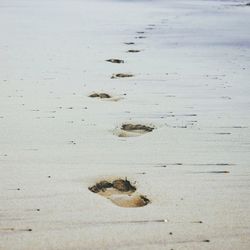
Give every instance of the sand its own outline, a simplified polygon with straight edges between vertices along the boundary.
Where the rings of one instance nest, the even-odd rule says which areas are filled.
[[[249,78],[250,58],[250,9],[244,2],[201,0],[171,1],[65,0],[0,0],[0,50],[1,54],[0,67],[0,250],[89,249],[170,249],[250,249],[250,91]],[[130,180],[137,192],[151,201],[147,205],[138,207],[121,207],[104,196],[91,192],[88,188],[103,180],[113,180],[122,178]],[[153,131],[136,136],[120,137],[115,131],[124,124],[138,124],[153,127]],[[105,98],[90,98],[91,93],[106,93],[118,99],[111,101]],[[128,74],[132,77],[110,79],[115,74]],[[123,63],[113,63],[105,61],[113,58],[125,61]],[[135,201],[126,195],[128,205]],[[140,53],[127,53],[137,49]]]

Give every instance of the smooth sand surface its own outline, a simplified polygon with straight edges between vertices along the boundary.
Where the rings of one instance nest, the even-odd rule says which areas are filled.
[[[32,0],[0,0],[0,189],[0,250],[29,250],[60,249],[67,250],[90,249],[146,249],[150,250],[173,249],[250,249],[250,53],[250,7],[243,4],[247,2],[200,0],[141,1]],[[119,207],[105,197],[91,192],[88,188],[101,180],[126,178],[137,187],[137,192],[146,196],[152,202],[145,206],[135,208]],[[142,124],[155,127],[154,131],[133,137],[120,137],[114,132],[125,123]],[[117,102],[87,97],[94,92],[108,94],[119,98]],[[111,79],[112,74],[131,73],[134,77]],[[112,58],[124,60],[121,64],[106,62]],[[127,50],[141,50],[137,53],[128,53]]]

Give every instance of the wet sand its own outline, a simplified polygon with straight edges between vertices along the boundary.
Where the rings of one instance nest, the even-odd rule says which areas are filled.
[[[250,20],[250,8],[245,2],[188,0],[184,1],[128,1],[44,0],[0,0],[0,49],[1,53],[0,72],[0,250],[86,249],[250,249],[250,87],[249,83],[250,53],[250,35],[248,31]],[[117,180],[127,181],[125,187],[118,187]],[[97,192],[90,191],[99,184]]]

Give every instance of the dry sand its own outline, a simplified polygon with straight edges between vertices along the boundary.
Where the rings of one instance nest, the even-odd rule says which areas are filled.
[[[28,250],[61,249],[65,250],[92,249],[159,249],[250,249],[250,71],[250,7],[243,5],[247,2],[199,0],[142,1],[28,0],[0,0],[0,54],[0,221],[0,250]],[[149,199],[150,203],[142,207],[120,207],[106,197],[92,192],[88,188],[103,180],[113,180],[126,177],[136,187],[136,191]],[[133,137],[118,137],[115,131],[125,123],[152,126],[155,130]],[[114,102],[99,98],[89,98],[90,93],[106,93],[120,101]],[[120,73],[134,75],[128,78],[110,79],[112,75]],[[112,63],[105,61],[114,58],[125,63]],[[141,53],[128,53],[127,50],[139,50]],[[127,194],[128,204],[134,200]]]

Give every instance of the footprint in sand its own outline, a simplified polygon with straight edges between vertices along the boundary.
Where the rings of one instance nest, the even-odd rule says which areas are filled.
[[[150,203],[150,201],[146,196],[142,195],[136,193],[136,187],[131,184],[127,179],[123,180],[124,179],[116,179],[112,181],[110,181],[104,180],[97,183],[93,186],[89,187],[90,192],[96,193],[108,199],[113,203],[118,206],[123,207],[141,207],[145,206]]]
[[[134,45],[136,43],[132,42],[126,42],[123,44],[130,45]]]
[[[92,93],[94,94],[90,94],[89,97],[94,98],[107,99],[111,98],[111,95],[110,95],[106,93]]]
[[[147,37],[145,36],[139,36],[135,37],[135,39],[145,39]]]
[[[133,49],[131,49],[126,52],[131,53],[137,53],[141,51],[142,50]]]
[[[89,95],[90,98],[98,98],[104,100],[114,101],[118,101],[124,98],[120,96],[111,96],[110,94],[104,93],[99,93],[95,92]]]
[[[119,63],[124,63],[124,60],[118,59],[109,59],[105,61],[108,61],[106,62],[116,63],[121,64]]]
[[[136,124],[124,123],[126,124],[122,124],[121,128],[117,129],[115,129],[114,134],[115,134],[119,137],[131,137],[138,136],[151,132],[155,129],[154,127],[140,124]]]

